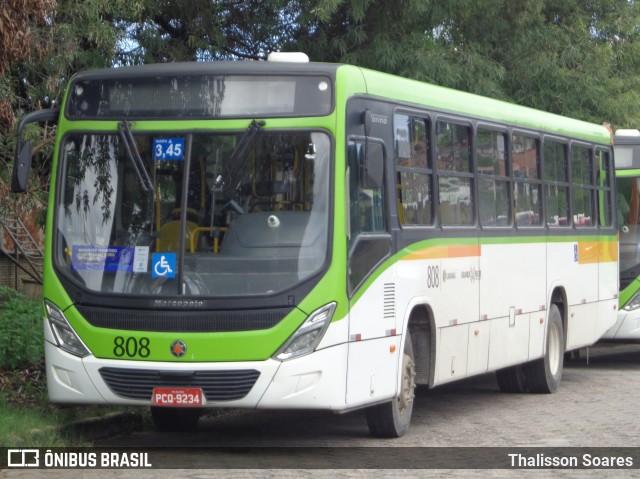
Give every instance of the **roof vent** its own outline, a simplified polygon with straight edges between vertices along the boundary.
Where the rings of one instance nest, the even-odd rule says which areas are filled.
[[[282,62],[305,63],[309,63],[309,57],[305,53],[301,52],[271,52],[268,56],[267,60],[273,62]]]

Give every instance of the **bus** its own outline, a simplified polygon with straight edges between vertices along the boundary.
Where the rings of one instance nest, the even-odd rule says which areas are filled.
[[[614,138],[615,167],[619,232],[620,289],[619,310],[616,323],[603,335],[603,341],[626,341],[640,340],[640,195],[640,130],[616,130]]]
[[[157,428],[169,431],[194,427],[207,408],[317,409],[338,412],[364,410],[370,433],[377,437],[401,437],[409,428],[417,385],[435,386],[494,371],[501,391],[551,394],[560,386],[564,353],[594,343],[615,323],[618,300],[618,256],[611,134],[601,126],[349,65],[294,61],[284,55],[266,61],[155,64],[80,72],[70,79],[61,109],[30,113],[19,122],[13,190],[26,188],[32,147],[21,132],[33,121],[58,123],[47,220],[43,296],[46,365],[49,398],[56,403],[149,406]]]

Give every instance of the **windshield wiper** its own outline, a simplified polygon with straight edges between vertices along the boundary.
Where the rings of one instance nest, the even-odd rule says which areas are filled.
[[[148,192],[154,192],[154,185],[144,165],[131,130],[129,122],[124,120],[118,124],[119,134],[124,144],[127,154],[133,165],[142,187],[143,191]]]
[[[233,165],[236,160],[242,155],[243,155],[249,145],[260,129],[262,129],[265,125],[265,121],[256,121],[254,118],[249,125],[237,142],[234,149],[231,154],[229,158],[229,164]]]
[[[247,159],[241,160],[242,156],[257,134],[265,125],[265,121],[253,119],[245,131],[242,133],[229,157],[227,164],[229,170],[226,174],[226,177],[218,171],[219,167],[219,151],[216,157],[215,179],[213,187],[211,189],[211,213],[210,222],[211,230],[213,233],[215,210],[217,198],[217,194],[224,191],[225,181],[236,177],[237,172],[243,169],[246,165]],[[228,203],[236,213],[241,214],[243,209],[236,201],[232,199]]]
[[[235,183],[239,172],[244,171],[243,177],[246,173],[246,166],[249,159],[247,155],[243,156],[249,146],[260,130],[264,127],[265,123],[264,121],[258,121],[254,119],[243,133],[238,140],[226,163],[228,167],[227,177],[220,178],[221,182],[228,187],[232,186],[230,180]],[[239,185],[235,187],[237,191]]]

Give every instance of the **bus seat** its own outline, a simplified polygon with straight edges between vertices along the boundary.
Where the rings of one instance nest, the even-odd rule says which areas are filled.
[[[187,221],[198,223],[200,222],[200,215],[196,209],[190,207],[186,209],[187,213]],[[179,220],[181,213],[181,208],[177,207],[171,211],[171,218],[175,220]]]
[[[180,220],[175,220],[166,223],[160,227],[160,237],[158,249],[160,251],[178,251],[179,247],[180,231]],[[185,250],[189,251],[190,245],[190,236],[192,231],[199,227],[197,224],[188,220],[186,223],[186,233],[184,243]]]

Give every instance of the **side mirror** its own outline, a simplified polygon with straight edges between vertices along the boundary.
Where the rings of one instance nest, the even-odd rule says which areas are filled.
[[[29,140],[19,143],[19,150],[16,156],[12,176],[11,187],[11,191],[15,193],[20,193],[26,190],[28,182],[28,177],[31,166],[32,158],[32,142]]]
[[[32,160],[32,142],[29,140],[23,140],[22,136],[25,126],[31,123],[40,123],[47,122],[56,123],[59,116],[59,109],[46,109],[27,114],[22,117],[18,125],[17,136],[17,143],[12,176],[11,187],[12,192],[23,192],[27,189],[28,177]]]

